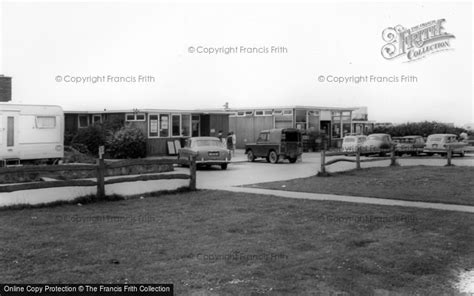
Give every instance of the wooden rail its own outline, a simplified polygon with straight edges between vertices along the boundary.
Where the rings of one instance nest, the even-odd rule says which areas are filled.
[[[390,157],[380,157],[372,159],[365,159],[361,160],[360,158],[362,154],[367,154],[367,151],[362,152],[359,148],[355,152],[356,159],[344,158],[337,158],[329,160],[326,160],[326,157],[333,156],[346,156],[349,154],[354,154],[354,152],[339,152],[341,151],[334,152],[330,152],[323,150],[321,152],[321,165],[320,170],[318,173],[319,176],[324,176],[328,175],[326,170],[326,166],[339,162],[347,162],[356,163],[356,169],[361,169],[361,162],[372,162],[377,161],[390,160],[390,166],[398,166],[397,159],[406,159],[407,157],[400,156],[396,156],[395,150],[395,146],[393,146],[389,149],[381,150],[376,152],[386,153],[390,153]],[[446,156],[447,162],[446,166],[452,166],[451,162],[453,151],[453,147],[447,144],[447,149]]]
[[[13,192],[23,190],[42,189],[62,187],[89,186],[97,186],[97,196],[99,199],[104,198],[106,194],[105,189],[105,185],[130,182],[156,180],[189,179],[189,189],[196,190],[196,160],[194,156],[191,160],[181,160],[167,159],[120,161],[106,164],[103,159],[99,159],[98,165],[74,165],[60,166],[28,167],[22,167],[4,168],[0,169],[0,174],[15,173],[21,172],[28,173],[34,172],[36,173],[57,171],[66,170],[96,170],[96,180],[76,180],[54,181],[14,184],[10,185],[0,186],[0,193],[5,192]],[[118,177],[105,180],[105,171],[109,168],[116,168],[129,167],[135,165],[152,165],[163,164],[180,164],[189,166],[190,174],[173,173],[154,175],[149,174],[127,177]]]

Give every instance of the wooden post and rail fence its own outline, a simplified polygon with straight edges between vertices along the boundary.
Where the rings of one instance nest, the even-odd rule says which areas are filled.
[[[398,156],[396,155],[395,146],[393,146],[389,149],[379,151],[385,153],[390,153],[390,157],[379,157],[371,159],[361,159],[361,155],[368,154],[367,152],[364,152],[359,149],[355,150],[355,159],[347,158],[337,158],[329,160],[326,160],[327,157],[334,156],[347,156],[350,154],[354,154],[354,152],[327,151],[323,150],[321,152],[321,161],[320,170],[317,175],[323,176],[327,176],[328,174],[326,166],[339,162],[351,162],[356,164],[356,169],[361,169],[361,162],[372,162],[377,161],[390,160],[390,167],[398,166],[397,159],[402,159],[407,157]],[[446,156],[447,162],[446,166],[453,166],[451,161],[453,153],[453,147],[447,144],[447,149]]]
[[[189,190],[196,190],[196,158],[194,157],[189,160],[166,159],[146,160],[133,160],[119,161],[106,164],[104,160],[100,158],[96,165],[65,165],[43,166],[28,166],[22,167],[0,168],[0,175],[6,174],[19,173],[27,174],[30,173],[37,174],[64,171],[95,171],[96,180],[79,179],[37,182],[19,183],[8,185],[0,186],[0,193],[5,192],[12,192],[24,190],[40,189],[62,187],[84,187],[97,186],[97,198],[101,199],[106,196],[105,185],[127,182],[159,180],[185,179],[189,179]],[[142,175],[130,176],[125,175],[121,177],[118,176],[105,180],[107,169],[113,168],[117,169],[140,165],[161,165],[159,164],[175,165],[173,164],[189,166],[189,174],[179,173],[158,173],[148,172]]]

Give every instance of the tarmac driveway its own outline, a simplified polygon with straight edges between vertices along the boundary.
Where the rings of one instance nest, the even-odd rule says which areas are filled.
[[[238,152],[235,158],[237,162],[230,164],[227,170],[222,170],[218,167],[205,168],[197,170],[197,187],[201,189],[215,189],[264,182],[278,181],[299,178],[308,177],[316,174],[320,168],[320,153],[304,153],[301,161],[291,165],[288,161],[281,161],[276,164],[272,164],[268,163],[264,160],[258,160],[255,162],[245,162],[243,152]],[[397,160],[402,166],[423,165],[444,166],[447,160],[442,158],[418,157],[402,159]],[[346,170],[355,168],[355,163],[344,162],[340,162],[327,167],[327,171],[334,172]],[[453,158],[452,163],[458,166],[474,166],[474,156],[471,155],[463,158],[459,157]],[[375,162],[362,163],[362,168],[369,167],[384,166],[388,166],[390,162],[389,159]]]

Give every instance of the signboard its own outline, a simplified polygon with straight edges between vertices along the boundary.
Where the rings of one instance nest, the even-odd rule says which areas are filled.
[[[102,157],[105,152],[105,147],[103,146],[99,146],[99,158],[102,159]]]

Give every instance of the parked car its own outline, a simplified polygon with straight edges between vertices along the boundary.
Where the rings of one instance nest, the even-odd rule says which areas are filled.
[[[249,161],[255,161],[256,158],[266,158],[267,161],[271,163],[277,163],[281,159],[288,159],[291,163],[295,163],[302,154],[302,139],[300,130],[293,128],[282,128],[278,129],[274,129],[261,131],[256,142],[256,143],[245,144],[245,152]]]
[[[231,160],[231,153],[223,144],[218,138],[214,137],[193,137],[186,140],[185,146],[178,151],[178,159],[190,159],[194,154],[196,157],[196,164],[199,166],[203,166],[220,165],[223,170],[227,169],[228,165]]]
[[[424,152],[431,156],[436,153],[442,155],[446,155],[448,150],[448,146],[451,146],[453,155],[458,153],[460,156],[464,156],[465,152],[464,148],[467,146],[467,142],[461,142],[457,140],[457,136],[453,134],[433,134],[428,136],[423,152]]]
[[[414,156],[419,154],[422,153],[425,145],[425,142],[422,136],[414,135],[413,136],[409,136],[393,138],[393,142],[396,144],[395,149],[395,153],[400,156],[404,154],[409,154]]]
[[[388,134],[378,133],[380,134],[370,134],[367,138],[367,139],[361,146],[361,154],[367,155],[374,154],[379,154],[380,156],[384,156],[391,148],[391,146],[395,143],[393,143],[390,135]]]
[[[367,136],[363,135],[348,135],[343,138],[342,147],[342,151],[345,152],[352,153],[357,151],[357,149],[361,147],[363,143],[367,140]]]

